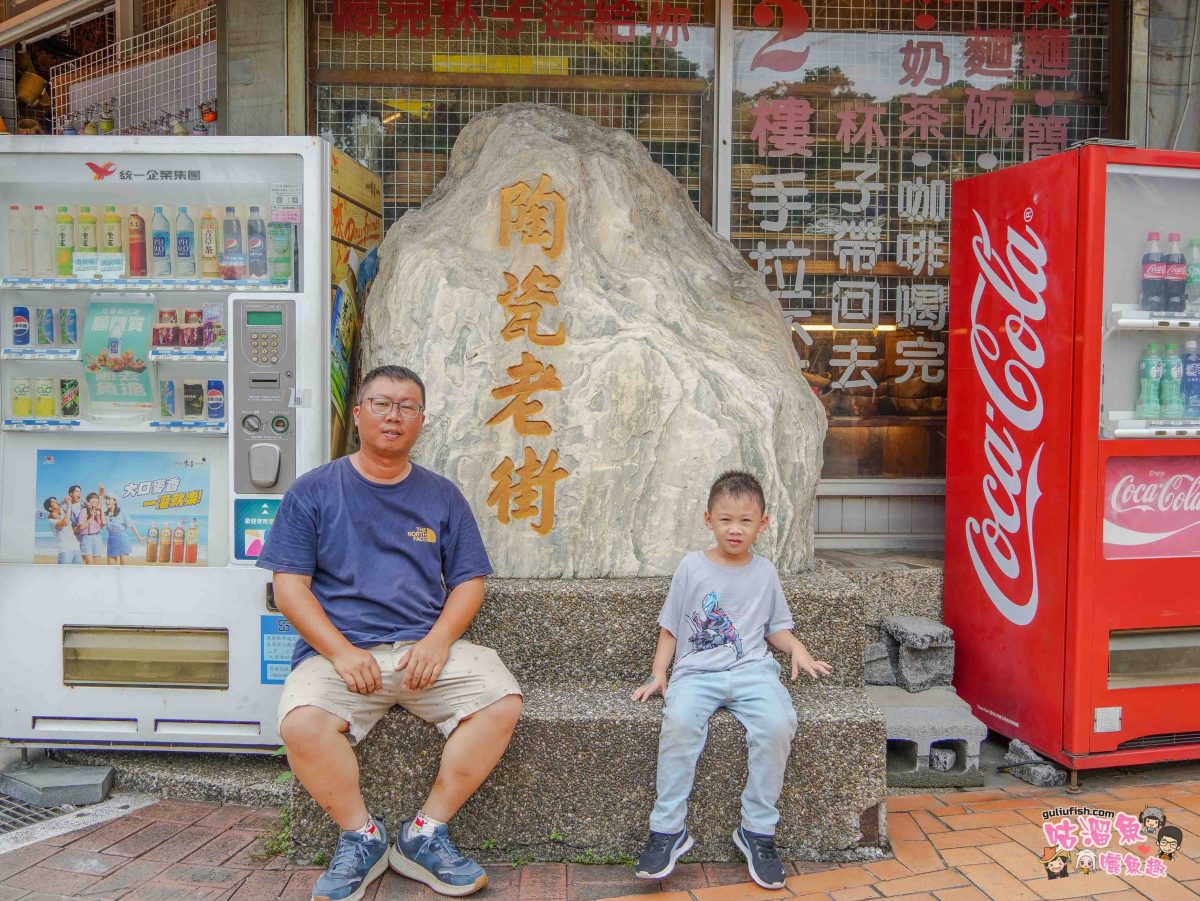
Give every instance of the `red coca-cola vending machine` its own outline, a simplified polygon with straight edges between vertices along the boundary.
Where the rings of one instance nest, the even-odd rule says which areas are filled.
[[[1200,757],[1200,352],[1200,154],[1090,146],[957,182],[953,197],[944,619],[956,638],[955,688],[982,721],[1004,736],[1018,738],[1071,770]]]

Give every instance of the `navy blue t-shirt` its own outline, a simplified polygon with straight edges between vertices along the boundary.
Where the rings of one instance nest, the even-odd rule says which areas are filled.
[[[424,638],[441,614],[448,593],[464,581],[493,572],[472,511],[459,489],[449,480],[413,463],[408,477],[395,484],[373,483],[360,474],[346,456],[304,474],[286,492],[256,564],[266,570],[312,576],[311,589],[334,626],[356,647]],[[295,646],[292,667],[317,652],[301,638]]]

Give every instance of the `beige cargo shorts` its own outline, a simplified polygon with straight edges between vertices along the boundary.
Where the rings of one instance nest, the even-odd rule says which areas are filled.
[[[447,738],[463,719],[510,694],[522,695],[521,687],[494,650],[460,639],[452,644],[447,662],[435,683],[420,691],[412,691],[401,686],[405,672],[396,670],[396,664],[415,641],[403,641],[375,646],[368,649],[375,657],[381,670],[383,689],[369,694],[351,692],[328,659],[319,655],[308,657],[287,676],[279,703],[278,718],[280,725],[290,711],[301,706],[317,707],[343,719],[349,724],[349,739],[352,745],[360,742],[392,706],[398,705],[437,727]]]

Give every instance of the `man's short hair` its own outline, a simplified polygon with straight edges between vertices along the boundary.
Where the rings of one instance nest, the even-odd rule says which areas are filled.
[[[417,385],[421,394],[421,405],[423,409],[426,405],[426,396],[425,387],[420,377],[412,370],[406,367],[397,365],[384,365],[375,368],[368,372],[362,381],[358,392],[357,403],[361,404],[366,395],[366,390],[373,381],[380,379],[387,379],[400,382],[410,382]]]
[[[46,498],[43,502],[43,507],[46,512],[51,512],[51,505],[57,503],[57,498],[51,496]]]
[[[728,497],[742,499],[748,498],[757,502],[763,514],[766,514],[765,495],[760,483],[754,475],[744,471],[730,470],[719,475],[710,488],[706,510],[711,511],[715,502],[722,497]]]

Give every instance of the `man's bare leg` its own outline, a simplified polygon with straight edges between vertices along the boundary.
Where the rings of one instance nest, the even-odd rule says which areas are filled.
[[[313,798],[344,831],[358,830],[370,819],[359,786],[359,768],[355,754],[345,734],[349,729],[349,724],[341,718],[317,707],[303,706],[294,709],[285,716],[280,728],[292,772]]]
[[[507,747],[516,724],[520,717],[523,704],[521,696],[511,693],[461,721],[449,737],[444,747],[437,779],[422,809],[429,817],[447,823],[476,791],[496,766]]]

